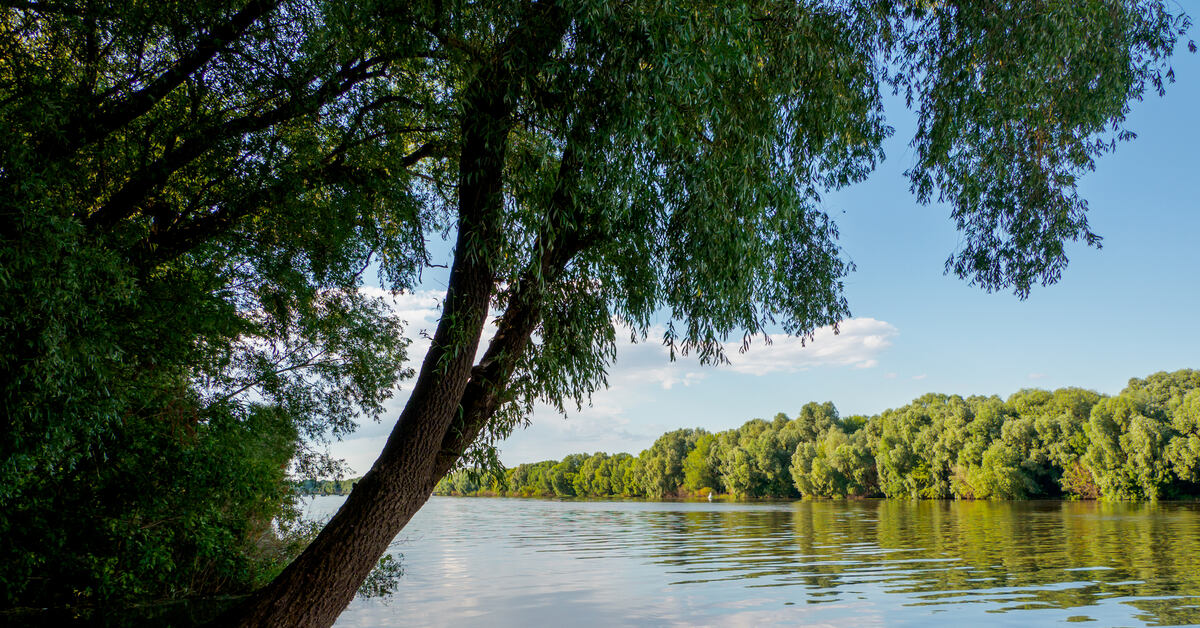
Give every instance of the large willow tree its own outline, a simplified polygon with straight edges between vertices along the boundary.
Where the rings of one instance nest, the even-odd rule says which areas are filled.
[[[572,404],[604,384],[619,327],[644,337],[654,315],[669,315],[664,344],[715,362],[729,336],[748,340],[771,325],[800,336],[848,316],[841,280],[849,270],[819,196],[868,176],[889,133],[880,93],[896,89],[919,114],[909,177],[918,200],[944,202],[963,236],[946,269],[987,290],[1012,289],[1020,296],[1061,276],[1067,241],[1096,242],[1075,186],[1097,156],[1131,135],[1122,124],[1131,102],[1171,79],[1166,60],[1187,23],[1159,0],[968,0],[953,3],[894,0],[707,2],[572,0],[497,3],[274,0],[202,3],[38,0],[7,2],[0,23],[0,293],[6,499],[22,499],[27,479],[123,452],[102,446],[135,415],[167,431],[178,423],[206,426],[216,411],[237,421],[268,408],[311,438],[347,430],[356,413],[374,414],[403,371],[403,342],[378,305],[357,295],[361,272],[375,261],[392,289],[411,289],[430,262],[425,238],[440,233],[454,237],[453,258],[440,323],[383,453],[314,543],[278,577],[229,617],[245,625],[330,625],[385,549],[449,469],[484,459],[536,401]],[[497,329],[476,361],[485,327],[493,317]]]

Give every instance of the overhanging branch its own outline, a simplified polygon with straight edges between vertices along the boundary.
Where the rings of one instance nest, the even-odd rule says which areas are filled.
[[[110,229],[119,222],[136,214],[141,203],[156,189],[165,184],[168,178],[223,142],[245,134],[256,132],[299,117],[315,113],[325,104],[350,90],[356,84],[374,75],[373,68],[387,60],[376,57],[352,65],[346,64],[312,93],[297,96],[269,111],[235,118],[196,133],[178,148],[165,154],[133,175],[102,207],[87,217],[85,223],[89,230],[100,232]]]
[[[41,143],[41,153],[56,157],[65,157],[106,136],[147,112],[189,77],[212,60],[217,53],[242,37],[251,25],[277,8],[282,0],[251,0],[228,21],[214,27],[197,41],[191,52],[178,59],[172,66],[144,87],[121,100],[101,105],[97,111],[94,103],[86,103],[72,117],[61,132]],[[27,3],[38,6],[46,6],[39,3]]]

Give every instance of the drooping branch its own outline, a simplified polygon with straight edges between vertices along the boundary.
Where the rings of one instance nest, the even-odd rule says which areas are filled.
[[[225,403],[237,397],[243,393],[264,383],[269,379],[291,372],[335,363],[335,359],[322,360],[328,353],[327,349],[322,349],[300,362],[284,367],[275,368],[252,378],[239,387],[224,394],[210,403],[210,405]],[[283,357],[271,366],[277,366],[283,362]],[[289,356],[295,353],[290,351]]]
[[[432,470],[431,478],[435,481],[447,473],[476,439],[503,401],[503,393],[519,359],[524,355],[533,333],[540,321],[543,308],[543,292],[545,285],[558,277],[572,258],[587,246],[586,240],[574,238],[557,248],[545,249],[548,253],[538,262],[543,274],[539,280],[530,270],[523,274],[483,358],[472,368],[471,375],[460,404],[461,416],[447,431]]]
[[[436,482],[452,468],[484,429],[504,400],[504,394],[516,365],[524,355],[542,316],[547,288],[559,278],[573,258],[583,251],[600,243],[604,237],[585,215],[579,188],[585,165],[580,155],[586,152],[589,144],[602,136],[613,120],[619,97],[607,87],[603,70],[594,76],[591,87],[575,102],[578,108],[567,137],[566,146],[559,164],[555,187],[546,205],[546,220],[532,249],[539,252],[519,278],[499,323],[497,331],[481,361],[474,366],[460,405],[461,416],[446,433],[433,470],[432,480]]]
[[[600,240],[594,233],[586,232],[587,222],[578,205],[577,188],[583,167],[578,156],[580,145],[589,133],[598,131],[604,117],[593,119],[580,115],[570,134],[570,142],[560,162],[556,186],[547,207],[550,219],[539,235],[533,250],[541,252],[521,274],[493,338],[480,362],[474,366],[460,405],[462,417],[446,432],[431,477],[435,482],[451,469],[476,439],[503,402],[503,394],[518,362],[524,355],[542,316],[546,288],[558,279],[575,256]]]

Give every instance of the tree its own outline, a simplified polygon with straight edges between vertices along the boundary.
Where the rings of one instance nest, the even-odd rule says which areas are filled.
[[[561,497],[571,497],[577,495],[575,488],[575,482],[580,469],[587,457],[586,454],[572,454],[567,456],[560,462],[554,465],[550,470],[550,483],[554,495]]]
[[[1169,425],[1138,395],[1128,395],[1128,389],[1122,395],[1102,400],[1094,406],[1089,423],[1085,427],[1090,443],[1085,460],[1105,499],[1157,499],[1172,477],[1167,457],[1167,446],[1171,436]]]
[[[762,479],[753,494],[760,496],[793,496],[793,483],[789,467],[792,452],[795,448],[795,438],[784,440],[788,433],[782,434],[772,427],[744,445],[753,459],[753,465]]]
[[[1169,454],[1175,474],[1183,481],[1200,484],[1200,390],[1194,389],[1181,396],[1180,403],[1174,407],[1171,420],[1172,426],[1178,435],[1174,436],[1171,441]]]
[[[699,491],[703,489],[710,489],[717,485],[717,475],[710,461],[712,450],[716,437],[712,434],[705,433],[696,440],[695,446],[685,457],[682,466],[684,477],[683,487],[691,491]]]
[[[573,490],[576,495],[585,496],[601,496],[610,494],[611,488],[611,479],[601,473],[604,464],[609,458],[608,453],[598,452],[585,458],[573,480]]]
[[[5,604],[115,603],[183,593],[232,593],[252,584],[243,574],[209,570],[211,556],[243,548],[253,553],[274,514],[286,514],[287,464],[296,454],[301,473],[314,477],[337,472],[320,454],[320,440],[349,433],[358,417],[377,418],[396,383],[412,374],[404,365],[406,341],[382,304],[359,292],[361,270],[372,251],[394,250],[385,266],[398,271],[415,258],[406,218],[414,209],[401,155],[361,146],[364,135],[405,124],[402,112],[378,113],[368,105],[384,97],[377,73],[393,60],[362,56],[367,44],[346,7],[323,15],[307,4],[239,1],[197,3],[5,3],[0,12],[0,236],[0,483],[0,576]],[[186,546],[221,548],[187,557]],[[72,565],[58,574],[37,565]],[[205,461],[206,453],[240,460]],[[303,32],[318,20],[312,41]]]
[[[1170,373],[1160,372],[1143,379],[1132,379],[1119,396],[1102,400],[1093,407],[1089,420],[1084,427],[1089,442],[1083,461],[1102,495],[1108,499],[1154,499],[1173,496],[1191,485],[1192,491],[1197,478],[1192,451],[1197,438],[1194,419],[1200,375],[1197,371],[1186,369]]]
[[[833,403],[828,401],[820,405],[815,402],[809,402],[802,407],[801,411],[792,422],[788,425],[787,429],[796,432],[796,438],[801,441],[813,441],[831,427],[840,424],[839,415]]]
[[[830,426],[826,431],[814,439],[797,443],[791,457],[791,475],[796,489],[805,497],[823,497],[868,496],[879,492],[875,482],[875,462],[867,444],[866,434],[861,431],[853,432],[849,435],[837,426]]]
[[[658,438],[652,446],[641,454],[643,478],[642,486],[647,495],[654,497],[675,494],[684,483],[685,477],[685,460],[695,448],[697,441],[708,434],[701,429],[680,429],[665,434]]]
[[[428,262],[426,234],[452,231],[455,250],[441,316],[411,393],[380,457],[315,541],[284,572],[227,619],[242,625],[331,625],[384,550],[450,468],[494,459],[493,447],[541,399],[562,408],[603,385],[619,325],[645,340],[657,312],[670,317],[663,340],[671,351],[718,363],[728,336],[750,340],[774,326],[801,337],[849,315],[841,283],[849,269],[819,195],[863,179],[883,154],[882,87],[904,92],[919,115],[910,179],[919,201],[946,201],[963,238],[946,269],[988,290],[1012,288],[1021,296],[1060,277],[1071,239],[1096,244],[1075,184],[1097,156],[1131,135],[1121,126],[1130,101],[1169,80],[1166,59],[1187,23],[1157,0],[1080,3],[867,1],[832,2],[664,3],[542,0],[493,6],[318,0],[253,0],[179,5],[21,3],[5,10],[0,74],[5,152],[0,170],[4,243],[4,377],[7,408],[21,408],[6,444],[67,430],[72,440],[21,451],[15,462],[79,455],[71,445],[120,428],[120,417],[145,391],[166,389],[157,372],[193,388],[213,380],[233,392],[312,371],[271,396],[317,433],[342,430],[356,403],[321,408],[343,390],[369,414],[399,377],[397,334],[355,291],[367,260],[379,259],[392,289],[411,288]],[[280,364],[254,351],[295,337],[297,327],[315,340]],[[496,330],[476,363],[485,325],[494,310]],[[328,298],[354,321],[324,315]],[[339,358],[323,371],[314,367],[331,348]],[[305,398],[303,382],[327,394]],[[752,460],[737,460],[753,483]]]

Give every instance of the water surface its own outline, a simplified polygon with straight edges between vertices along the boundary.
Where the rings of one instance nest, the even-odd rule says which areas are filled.
[[[402,554],[406,573],[396,594],[384,600],[355,600],[338,621],[340,627],[403,625],[517,627],[548,625],[577,627],[622,625],[703,626],[823,625],[854,626],[953,624],[972,625],[1024,625],[1077,622],[1116,626],[1200,624],[1200,503],[1104,504],[1089,502],[924,502],[874,500],[779,503],[708,503],[542,500],[433,497],[391,546],[394,554]],[[312,514],[331,513],[341,505],[342,497],[319,497],[309,506]]]

